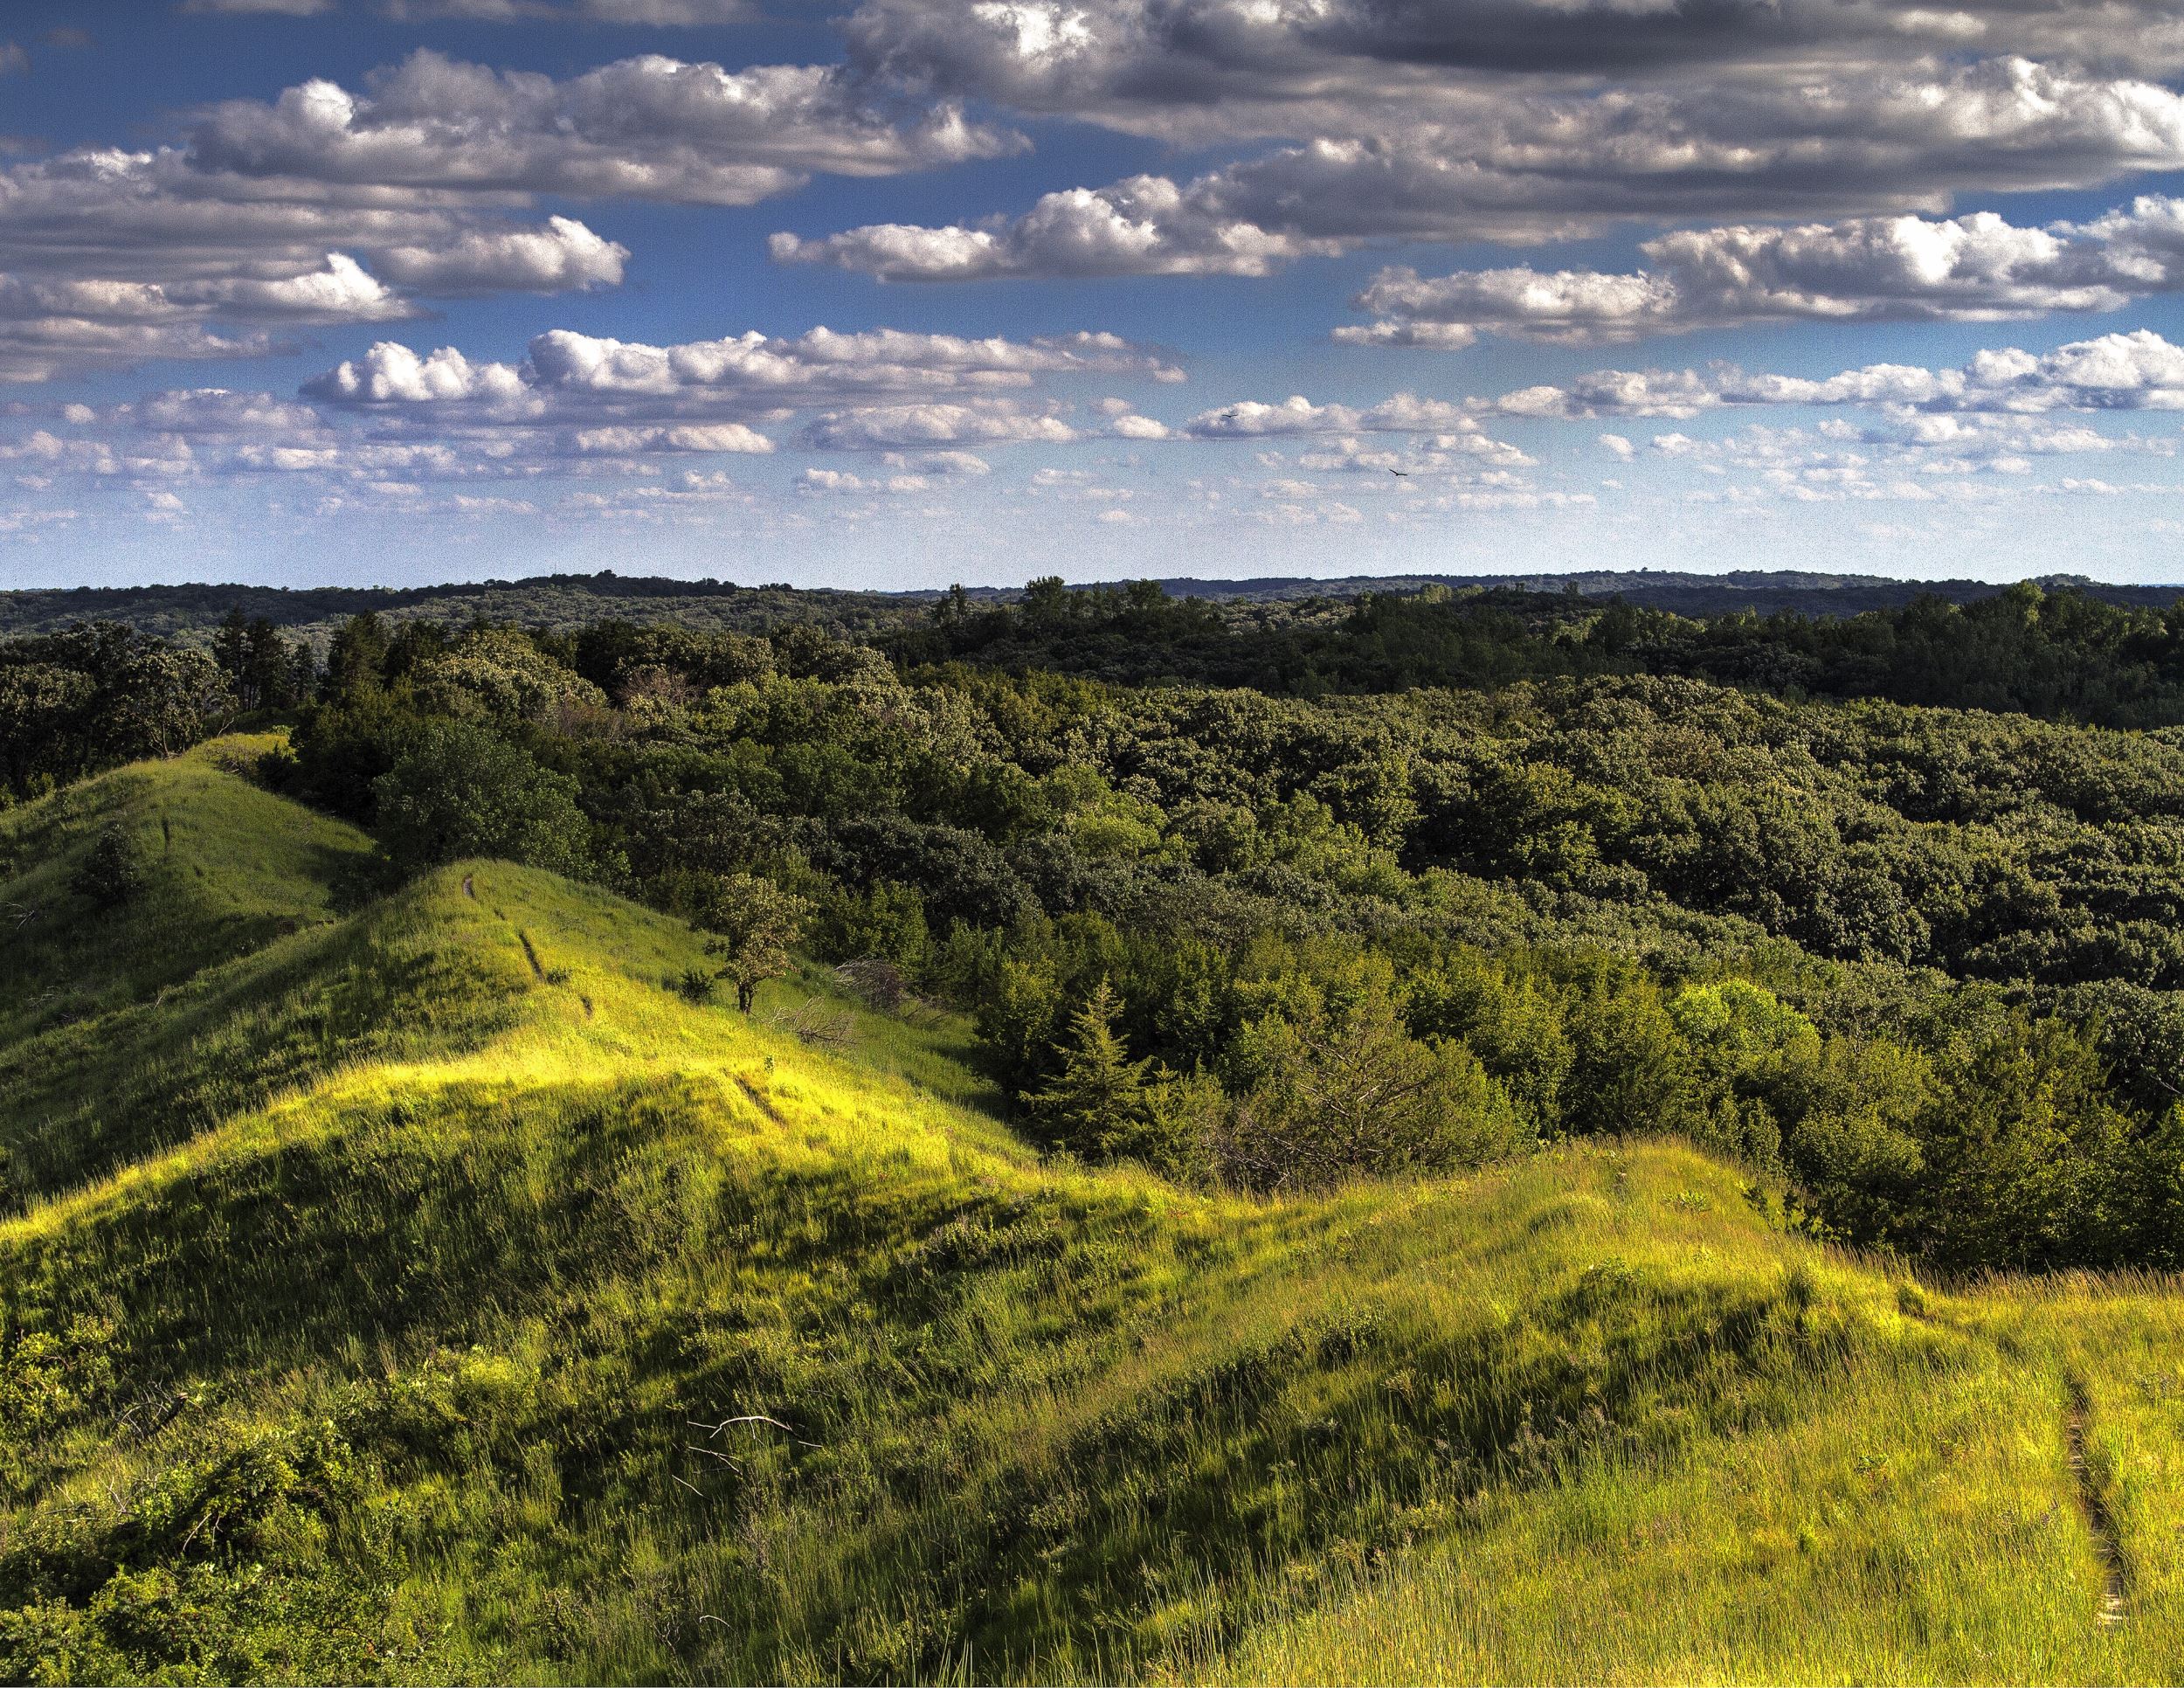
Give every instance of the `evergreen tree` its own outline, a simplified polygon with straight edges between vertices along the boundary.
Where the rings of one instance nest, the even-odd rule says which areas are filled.
[[[235,682],[246,708],[287,709],[301,702],[303,695],[295,688],[296,664],[289,646],[269,618],[260,617],[249,623],[245,668]]]
[[[232,684],[243,708],[255,707],[256,701],[251,683],[252,678],[250,642],[250,626],[240,606],[234,606],[227,612],[213,639],[215,661]]]
[[[369,612],[351,617],[332,635],[323,681],[323,694],[328,702],[342,702],[361,693],[377,691],[381,685],[389,649],[388,637],[377,615]]]
[[[1026,1094],[1021,1101],[1057,1145],[1080,1153],[1108,1153],[1143,1136],[1152,1109],[1152,1091],[1146,1076],[1151,1062],[1130,1060],[1127,1048],[1112,1027],[1117,1007],[1109,980],[1103,976],[1085,1005],[1073,1016],[1065,1037],[1055,1045],[1061,1069],[1047,1089]]]
[[[113,908],[133,900],[140,894],[146,880],[145,869],[135,841],[126,826],[111,822],[100,831],[70,880],[71,889],[102,909]]]

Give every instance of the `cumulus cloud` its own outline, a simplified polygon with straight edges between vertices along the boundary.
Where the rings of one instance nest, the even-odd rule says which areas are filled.
[[[565,78],[490,69],[423,50],[351,88],[314,79],[267,100],[229,100],[199,112],[179,142],[141,150],[86,147],[0,169],[0,255],[14,284],[64,283],[114,295],[100,312],[57,308],[34,327],[19,312],[0,349],[0,379],[31,379],[155,357],[238,356],[279,343],[248,330],[263,322],[382,322],[419,314],[410,300],[509,291],[559,292],[620,285],[631,253],[570,215],[527,223],[520,210],[542,194],[739,206],[798,187],[816,173],[877,176],[996,156],[1021,145],[1018,136],[969,121],[955,104],[906,98],[838,66],[764,66],[738,70],[649,53]],[[721,10],[695,0],[596,0],[585,15],[619,21],[703,21]]]
[[[1250,439],[1295,435],[1352,433],[1363,432],[1427,432],[1474,430],[1479,425],[1461,404],[1402,393],[1363,411],[1337,404],[1317,405],[1298,394],[1277,404],[1245,400],[1199,413],[1185,425],[1185,432],[1194,439]]]
[[[88,149],[0,169],[0,380],[37,379],[157,357],[231,357],[273,349],[280,342],[257,330],[264,327],[391,322],[422,314],[411,298],[503,290],[556,291],[614,284],[628,253],[574,219],[558,216],[535,228],[511,222],[504,211],[451,205],[426,196],[322,190],[204,176],[178,149],[145,153]]]
[[[904,495],[924,493],[932,489],[930,478],[915,473],[881,477],[860,475],[852,472],[814,467],[800,470],[793,484],[798,492],[808,495],[856,495],[881,494]]]
[[[1536,242],[1595,231],[1614,221],[1835,217],[1939,209],[1954,192],[2085,186],[2140,170],[2184,169],[2184,97],[2155,82],[2007,55],[1955,64],[1897,58],[1844,68],[1655,86],[1622,77],[1607,86],[1524,86],[1509,78],[1455,76],[1436,66],[1416,100],[1379,87],[1352,110],[1299,107],[1292,143],[1181,182],[1153,175],[1047,196],[1023,216],[936,227],[875,224],[816,239],[777,236],[774,254],[902,280],[1154,273],[1261,274],[1298,259],[1383,239]],[[1045,23],[1047,57],[1064,62],[1074,11]],[[1219,101],[1193,103],[1178,83],[1169,93],[1178,114],[1219,111]],[[1036,7],[973,5],[972,13],[1009,12],[1019,34]]]
[[[2077,341],[2041,355],[2015,348],[1985,350],[1954,370],[1880,363],[1816,378],[1717,368],[1704,371],[1600,371],[1566,384],[1531,387],[1503,395],[1484,407],[1503,416],[1572,419],[1619,416],[1687,418],[1714,408],[1738,406],[1861,406],[1905,418],[1973,412],[2035,417],[2050,413],[2184,410],[2184,350],[2150,329]],[[1945,430],[1956,425],[1943,420],[1928,425]]]
[[[1053,413],[1031,410],[1012,400],[985,400],[862,407],[822,414],[804,428],[799,443],[814,449],[850,450],[1032,442],[1060,445],[1078,439],[1078,431]]]
[[[1274,230],[1226,212],[1208,197],[1159,176],[1140,175],[1101,190],[1071,190],[1046,195],[1026,216],[968,227],[877,224],[812,240],[777,232],[769,246],[778,262],[825,264],[889,280],[959,280],[1008,277],[1174,274],[1265,275],[1302,256],[1335,254],[1343,243]]]
[[[498,71],[421,49],[398,66],[373,73],[360,93],[323,80],[291,86],[273,101],[232,100],[212,107],[190,133],[190,159],[202,171],[350,186],[635,197],[696,204],[744,205],[793,190],[820,172],[868,177],[998,156],[1021,145],[1016,136],[971,123],[956,105],[891,102],[834,66],[768,66],[736,71],[647,53],[562,80],[535,73]]]
[[[747,0],[384,0],[382,10],[395,19],[451,18],[492,23],[562,22],[666,26],[710,25],[748,20],[754,13]]]
[[[304,17],[322,15],[334,10],[335,0],[185,0],[182,9],[184,12]]]
[[[1369,326],[1338,328],[1335,337],[1351,343],[1462,349],[1483,331],[1561,342],[1628,340],[1649,334],[1766,322],[1904,320],[1989,321],[2057,312],[2114,310],[2141,296],[2184,287],[2184,200],[2149,194],[2091,221],[2020,228],[1991,211],[1939,220],[1905,216],[1787,227],[1736,226],[1675,232],[1643,243],[1647,268],[1635,273],[1503,268],[1424,279],[1407,267],[1385,270],[1354,301],[1380,319]]]
[[[452,347],[425,355],[390,341],[305,383],[304,395],[323,402],[356,406],[482,405],[523,417],[579,411],[668,415],[727,411],[764,416],[860,396],[939,391],[1019,390],[1054,375],[1137,373],[1158,378],[1173,372],[1159,357],[1111,334],[1083,332],[1020,342],[878,329],[843,334],[821,327],[791,338],[757,333],[663,347],[554,329],[533,338],[522,363],[473,361]]]
[[[529,392],[522,372],[514,366],[497,363],[473,363],[455,348],[442,348],[423,356],[399,343],[382,341],[359,359],[348,361],[302,384],[304,396],[334,404],[364,405],[448,404],[485,399],[521,402]]]
[[[748,0],[378,0],[377,10],[397,21],[446,19],[492,23],[556,22],[660,26],[714,25],[749,20],[755,13]],[[281,14],[301,17],[323,15],[335,10],[336,0],[185,0],[183,10],[201,13]]]
[[[646,427],[612,426],[577,431],[572,438],[579,452],[627,456],[656,453],[769,453],[775,450],[772,439],[738,422]]]
[[[1667,0],[1477,0],[1458,6],[1366,0],[866,0],[846,25],[854,62],[918,86],[1192,144],[1243,136],[1383,134],[1399,118],[1464,107],[1482,86],[1521,81],[1552,88],[1600,78],[1648,91],[1714,81],[1823,88],[1831,80],[1925,60],[2017,57],[2098,66],[2110,73],[2161,79],[2184,67],[2184,20],[2167,0],[2099,0],[2084,6],[1978,0],[1928,9],[1849,0],[1786,0],[1698,7]]]
[[[439,296],[507,291],[552,293],[619,286],[630,253],[625,247],[601,238],[581,222],[555,215],[539,228],[471,229],[449,244],[434,246],[395,246],[382,250],[377,259],[380,272],[399,285]]]

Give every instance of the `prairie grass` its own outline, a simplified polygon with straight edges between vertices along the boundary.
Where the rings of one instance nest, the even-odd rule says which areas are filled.
[[[40,899],[47,925],[10,946],[10,973],[60,1000],[0,1002],[0,1124],[15,1205],[0,1224],[0,1677],[39,1680],[1600,1679],[2142,1680],[2179,1673],[2180,1311],[2168,1285],[2105,1281],[1938,1290],[1772,1230],[1732,1171],[1669,1143],[1569,1146],[1473,1176],[1266,1203],[1185,1193],[1141,1173],[1041,1162],[999,1121],[955,1020],[867,1013],[812,969],[770,986],[750,1019],[673,988],[702,950],[680,925],[597,890],[496,862],[467,862],[367,898],[368,843],[222,771],[232,744],[95,781],[0,821],[7,900]],[[163,847],[145,897],[103,915],[66,896],[69,857],[114,817]],[[2113,1530],[2128,1574],[2126,1622],[2105,1626],[2098,1526]],[[2073,1412],[2087,1451],[2083,1484],[2068,1460]]]

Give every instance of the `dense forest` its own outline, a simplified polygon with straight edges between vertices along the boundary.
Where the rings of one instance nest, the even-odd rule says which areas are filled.
[[[2184,612],[2025,586],[1959,605],[1931,597],[1849,618],[1733,612],[1703,619],[1571,593],[1426,591],[1218,605],[1144,586],[1084,591],[1043,580],[1008,604],[951,593],[848,629],[805,607],[733,631],[616,619],[564,627],[352,616],[319,653],[238,607],[204,651],[102,623],[0,645],[0,772],[22,799],[131,758],[173,752],[248,717],[294,724],[256,774],[267,785],[373,829],[395,875],[480,854],[558,869],[632,895],[710,933],[713,961],[673,986],[748,1006],[756,984],[810,952],[882,1007],[923,999],[973,1015],[985,1059],[1026,1132],[1059,1155],[1137,1160],[1185,1182],[1270,1191],[1486,1162],[1561,1138],[1676,1135],[1743,1166],[1757,1202],[1820,1235],[1897,1249],[1943,1269],[2184,1263]],[[86,894],[127,896],[127,862],[108,862]]]

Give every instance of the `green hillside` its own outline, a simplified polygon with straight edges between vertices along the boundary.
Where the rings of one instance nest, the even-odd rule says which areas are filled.
[[[2184,1304],[2161,1283],[2054,1279],[1945,1290],[1786,1235],[1734,1171],[1674,1145],[1593,1141],[1449,1179],[1266,1201],[1191,1193],[1147,1174],[1040,1159],[985,1109],[957,1020],[867,1013],[812,970],[766,986],[750,1019],[674,989],[702,946],[680,922],[541,871],[476,861],[386,886],[363,834],[258,789],[231,769],[256,746],[227,739],[0,814],[0,1678],[9,1680],[1624,1679],[2148,1680],[2184,1672]],[[100,910],[71,881],[115,825],[146,863],[139,895]]]

